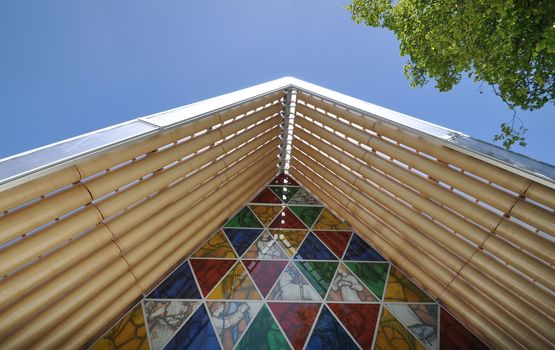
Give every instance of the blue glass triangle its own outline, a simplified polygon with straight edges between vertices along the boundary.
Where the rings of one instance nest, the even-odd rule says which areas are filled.
[[[260,229],[241,229],[225,228],[224,231],[239,256],[242,256],[243,254],[248,248],[260,234],[264,230]]]
[[[345,260],[358,261],[386,261],[380,254],[371,247],[354,232],[351,241],[343,259]]]
[[[148,298],[157,299],[201,299],[201,297],[190,267],[188,261],[186,261],[179,267],[146,297]]]
[[[334,254],[312,233],[310,233],[306,236],[305,240],[298,250],[293,259],[302,260],[337,260]]]
[[[197,349],[204,349],[208,350],[217,349],[221,349],[214,330],[207,314],[204,304],[202,304],[193,315],[168,343],[164,348],[166,350]]]
[[[331,349],[358,349],[358,347],[328,309],[327,306],[324,306],[313,331],[306,348],[308,350]]]

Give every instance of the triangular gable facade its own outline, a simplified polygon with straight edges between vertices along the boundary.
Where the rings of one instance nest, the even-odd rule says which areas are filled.
[[[554,347],[555,168],[450,130],[289,77],[91,133],[0,161],[0,272],[0,348],[125,348],[136,349],[211,348],[234,349],[267,348],[410,348],[417,349],[546,348]]]

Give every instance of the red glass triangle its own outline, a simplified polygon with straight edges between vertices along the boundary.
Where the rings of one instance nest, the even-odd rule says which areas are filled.
[[[267,187],[261,193],[256,196],[254,200],[251,201],[251,203],[264,203],[279,204],[283,203],[275,194],[272,190]]]
[[[204,295],[206,296],[228,271],[235,264],[236,260],[224,260],[202,259],[190,259],[190,262],[200,287]]]
[[[356,340],[362,348],[367,349],[371,348],[378,315],[380,308],[379,304],[335,304],[327,304],[333,312]]]
[[[325,243],[327,247],[333,251],[338,258],[341,258],[347,247],[347,245],[351,236],[351,231],[314,231],[315,234]]]
[[[489,348],[484,344],[452,316],[441,307],[440,316],[440,346],[441,350],[445,350],[449,349],[456,350],[468,350],[473,349],[484,350]]]
[[[261,293],[265,297],[272,287],[279,276],[285,267],[288,261],[270,260],[243,260],[243,262]]]
[[[318,313],[320,306],[318,303],[268,303],[269,306],[285,333],[296,350],[302,349]]]
[[[298,186],[298,183],[290,177],[289,176],[282,173],[279,175],[272,181],[271,185],[281,185]]]
[[[269,227],[270,228],[299,229],[306,229],[306,227],[303,223],[289,208],[285,208],[282,212],[281,211],[274,220]]]

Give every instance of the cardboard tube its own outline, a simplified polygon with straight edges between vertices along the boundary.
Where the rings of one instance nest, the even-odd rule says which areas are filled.
[[[54,278],[57,274],[61,273],[84,259],[112,240],[113,236],[103,224],[98,227],[54,252],[41,259],[37,262],[23,269],[8,277],[0,283],[0,310],[4,309],[34,290],[40,285]]]
[[[507,213],[513,205],[516,199],[508,193],[501,191],[478,180],[457,171],[445,165],[391,143],[348,125],[336,119],[321,115],[320,113],[298,108],[296,112],[305,112],[308,117],[325,125],[343,134],[356,140],[362,144],[396,159],[410,167],[412,167],[454,187]]]
[[[119,257],[103,270],[92,276],[74,289],[65,294],[63,298],[59,298],[58,301],[52,304],[46,309],[41,312],[34,313],[33,317],[5,337],[10,343],[10,339],[16,339],[20,341],[20,346],[30,344],[41,336],[45,334],[59,322],[77,312],[81,312],[80,307],[89,300],[93,298],[119,279],[128,279],[132,277],[128,270],[128,266],[124,259]],[[105,310],[99,310],[100,313]]]
[[[135,300],[141,295],[141,291],[135,284],[135,280],[131,274],[124,274],[86,303],[82,305],[78,312],[73,313],[48,331],[44,336],[37,340],[31,339],[34,344],[28,348],[33,349],[57,349],[66,348],[66,340],[76,338],[83,341],[83,338],[76,332],[80,329],[87,326],[88,321],[105,312],[113,314],[114,310],[107,310],[111,306],[119,306],[121,303],[113,303],[123,297],[127,300]],[[18,338],[18,340],[26,344],[29,343],[29,339],[22,338]]]
[[[172,142],[176,142],[183,138],[187,137],[238,116],[244,113],[277,100],[283,98],[283,92],[268,95],[256,100],[250,101],[240,105],[235,108],[210,115],[177,128],[168,132],[140,142],[118,148],[113,151],[86,161],[76,165],[83,178],[90,176],[142,155],[153,151]]]
[[[5,243],[61,216],[90,202],[91,198],[88,192],[84,186],[80,184],[67,190],[46,198],[20,210],[10,213],[0,218],[0,244]]]
[[[499,216],[493,212],[445,188],[423,178],[406,169],[392,163],[375,154],[368,152],[352,143],[346,142],[338,136],[302,118],[298,118],[295,124],[328,141],[364,161],[363,166],[371,166],[375,168],[407,186],[411,187],[426,197],[436,201],[493,232],[500,235],[531,252],[550,263],[555,263],[555,256],[551,253],[555,248],[555,243],[549,241],[505,218]],[[349,157],[345,154],[341,159],[346,161]],[[297,134],[304,135],[302,131]]]
[[[97,209],[93,206],[87,206],[85,209],[52,225],[47,228],[6,247],[0,255],[0,276],[15,270],[19,267],[37,258],[66,241],[77,236],[77,234],[81,233],[94,226],[102,220],[102,217]]]
[[[414,149],[431,155],[447,163],[455,165],[460,168],[468,171],[520,194],[523,193],[531,181],[520,176],[480,160],[446,147],[434,139],[422,136],[406,128],[388,123],[385,121],[371,118],[358,114],[352,112],[346,109],[341,109],[335,108],[330,112],[353,123],[361,125],[377,133],[402,143]],[[300,93],[297,99],[304,100],[311,104],[324,109],[329,108],[330,104],[322,103],[308,94]]]
[[[128,207],[142,199],[160,190],[199,168],[210,161],[212,161],[224,153],[224,145],[234,146],[236,147],[247,141],[252,137],[259,136],[254,140],[250,142],[256,145],[278,136],[280,130],[276,127],[268,130],[267,127],[273,124],[275,120],[271,120],[272,124],[266,124],[266,122],[236,137],[230,139],[221,144],[192,157],[181,163],[169,169],[158,172],[151,177],[141,182],[134,186],[127,188],[108,198],[95,204],[106,218],[107,218]]]
[[[254,124],[279,112],[281,109],[281,105],[275,105],[266,109],[254,113],[248,117],[234,121],[219,128],[210,131],[197,137],[192,138],[174,146],[149,154],[144,158],[109,172],[101,176],[95,178],[85,184],[94,199],[97,199],[117,189],[167,165],[172,163],[207,146],[213,145],[217,141],[233,133],[241,130],[250,125]]]
[[[7,211],[8,209],[12,209],[29,201],[51,192],[65,186],[80,181],[80,175],[77,169],[73,165],[53,173],[0,192],[0,212]]]
[[[105,266],[109,264],[120,256],[120,249],[110,241],[109,243],[81,261],[45,283],[34,289],[29,291],[25,297],[21,297],[17,301],[0,312],[0,339],[16,328],[20,328],[22,324],[28,322],[33,317],[50,304],[86,280],[90,278]]]

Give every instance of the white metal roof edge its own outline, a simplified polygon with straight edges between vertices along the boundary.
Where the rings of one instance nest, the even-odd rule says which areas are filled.
[[[112,150],[123,145],[141,141],[145,138],[180,126],[265,95],[292,87],[347,109],[385,121],[436,139],[446,146],[482,160],[555,189],[555,167],[551,165],[514,152],[508,151],[489,143],[475,139],[462,133],[401,113],[291,77],[285,77],[268,82],[151,115],[134,119],[129,121],[8,157],[0,160],[0,191],[10,188],[83,160]],[[97,136],[104,132],[111,132],[117,128],[140,125],[144,126],[145,131],[91,148],[85,151],[60,157],[12,175],[8,177],[2,176],[2,167],[6,169],[13,160],[23,161],[30,160],[42,151],[46,151],[80,139]]]

